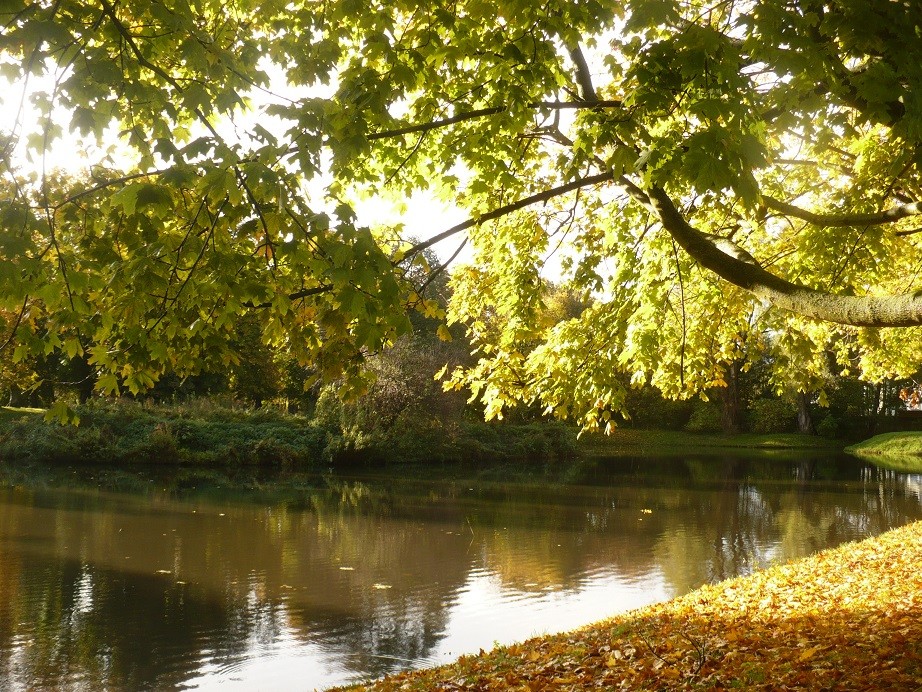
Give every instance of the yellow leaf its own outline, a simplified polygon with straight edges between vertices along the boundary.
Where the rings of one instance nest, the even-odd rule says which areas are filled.
[[[801,662],[805,661],[814,656],[814,655],[823,648],[820,646],[815,646],[808,649],[800,654],[797,661]]]

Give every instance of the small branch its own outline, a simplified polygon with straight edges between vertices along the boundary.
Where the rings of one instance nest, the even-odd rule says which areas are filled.
[[[325,293],[331,291],[333,287],[329,285],[321,285],[308,289],[304,289],[288,294],[287,298],[291,301],[302,299],[308,297]],[[272,302],[265,302],[257,304],[249,301],[242,303],[244,307],[256,309],[264,309],[272,306]]]
[[[448,267],[458,256],[467,244],[469,239],[465,238],[449,258],[443,263],[434,269],[427,278],[425,282],[421,285],[417,291],[417,294],[422,297],[424,292],[440,274],[444,272]]]
[[[24,299],[22,306],[12,327],[8,337],[3,344],[0,344],[0,353],[11,344],[22,321],[27,308],[29,296],[27,295]]]
[[[51,209],[56,211],[67,204],[72,203],[84,197],[88,196],[112,186],[130,182],[140,178],[160,176],[169,171],[169,169],[130,174],[100,183],[92,187],[75,194],[53,205]]]
[[[480,109],[459,114],[455,116],[439,120],[379,132],[368,135],[368,140],[372,141],[405,135],[420,132],[425,132],[469,120],[501,113],[507,110],[507,106],[499,106],[490,108]]]
[[[447,118],[369,134],[367,140],[373,141],[395,137],[414,133],[430,131],[462,122],[483,117],[500,114],[508,110],[508,106],[496,106],[466,112]],[[622,102],[617,100],[598,101],[593,102],[569,101],[545,101],[529,103],[528,107],[536,109],[544,108],[554,110],[610,108],[618,108],[622,106]]]
[[[138,61],[139,64],[158,75],[178,91],[183,91],[183,89],[176,79],[170,75],[160,67],[150,62],[141,52],[135,41],[135,38],[117,16],[115,11],[115,7],[107,0],[99,0],[105,13],[110,19],[118,32],[125,40],[127,44]]]
[[[405,257],[422,251],[449,237],[490,220],[498,218],[536,203],[547,201],[553,198],[584,187],[614,180],[615,178],[612,172],[608,171],[594,176],[576,180],[564,185],[544,191],[490,211],[476,218],[468,220],[436,235],[429,239],[413,246],[405,253]]]
[[[877,225],[895,222],[908,217],[922,214],[922,203],[916,202],[890,208],[879,212],[844,214],[823,214],[811,212],[802,208],[765,196],[762,201],[767,208],[806,221],[814,225],[828,227],[863,226]]]

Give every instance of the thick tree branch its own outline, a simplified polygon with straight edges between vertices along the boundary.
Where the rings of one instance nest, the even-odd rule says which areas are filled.
[[[770,273],[759,266],[736,258],[722,251],[703,233],[692,227],[678,210],[665,191],[653,186],[647,192],[650,202],[649,206],[658,216],[664,228],[693,259],[725,280],[748,291],[780,308],[812,318],[846,325],[870,327],[901,327],[922,325],[922,293],[884,296],[839,296],[795,284]]]
[[[513,212],[536,203],[547,201],[553,198],[584,187],[614,180],[614,176],[610,171],[593,176],[576,180],[561,186],[544,191],[519,200],[463,222],[411,247],[404,255],[404,257],[419,253],[443,240],[487,221],[499,218]]]
[[[591,72],[585,57],[578,43],[568,47],[569,54],[576,68],[576,77],[580,87],[582,100],[596,104],[599,100],[592,81]]]
[[[815,213],[770,197],[763,197],[763,202],[766,208],[803,220],[815,225],[825,227],[868,226],[895,222],[908,217],[922,214],[922,203],[917,202],[889,208],[878,212],[864,213],[824,214]]]

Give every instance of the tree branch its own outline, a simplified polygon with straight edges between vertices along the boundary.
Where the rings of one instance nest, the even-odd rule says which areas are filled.
[[[576,68],[576,75],[577,81],[580,86],[581,96],[585,101],[597,104],[599,100],[593,84],[590,70],[588,64],[579,44],[577,43],[572,46],[568,46],[568,50],[571,58]]]
[[[28,305],[29,296],[27,294],[23,301],[22,306],[12,327],[8,337],[0,346],[0,353],[11,344],[22,321]]]
[[[134,37],[127,28],[121,21],[116,14],[114,6],[107,0],[99,0],[105,13],[110,19],[118,32],[122,36],[140,64],[144,67],[158,75],[178,91],[183,91],[181,86],[174,77],[170,75],[160,67],[150,62],[141,52],[135,41]]]
[[[508,110],[508,106],[495,106],[466,112],[447,118],[369,134],[367,140],[372,141],[400,136],[413,133],[430,131],[465,121],[502,113]],[[562,110],[596,108],[618,108],[622,106],[622,102],[617,100],[582,101],[544,101],[529,103],[528,107],[536,109],[544,108],[554,110]]]
[[[901,327],[922,325],[922,293],[884,296],[840,296],[798,285],[774,275],[759,266],[736,258],[722,251],[704,234],[689,224],[663,189],[654,186],[647,191],[649,206],[659,218],[664,228],[693,259],[725,280],[748,291],[780,308],[811,318],[847,325],[863,327]]]
[[[51,209],[56,211],[66,205],[74,202],[80,199],[112,186],[133,181],[137,179],[162,175],[170,171],[171,169],[155,170],[130,174],[102,182],[66,198],[50,207]]]
[[[328,285],[320,285],[315,287],[303,289],[294,292],[287,295],[288,300],[293,301],[316,295],[322,294],[332,290],[334,286]],[[241,304],[245,307],[255,309],[264,309],[272,306],[272,302],[254,303],[251,301],[247,301]]]
[[[448,267],[458,256],[467,244],[469,239],[465,238],[459,245],[450,257],[443,263],[431,271],[431,273],[420,287],[415,292],[422,297],[425,291],[441,273],[443,273]]]
[[[865,213],[823,214],[815,213],[767,196],[762,199],[766,208],[803,220],[815,225],[826,227],[869,226],[895,222],[908,217],[922,214],[922,203],[917,202],[894,207],[877,212]]]
[[[544,191],[498,208],[472,219],[463,222],[411,247],[404,255],[404,257],[418,253],[449,237],[490,220],[496,219],[533,204],[546,201],[574,190],[592,185],[615,180],[614,175],[610,171],[596,175],[576,180],[561,186]]]

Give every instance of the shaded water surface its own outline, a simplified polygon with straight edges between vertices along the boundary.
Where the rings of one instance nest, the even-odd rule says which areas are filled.
[[[396,477],[280,476],[227,478],[210,472],[48,468],[23,471],[0,464],[0,689],[315,689],[444,661],[463,653],[543,632],[570,628],[642,605],[679,595],[701,585],[880,532],[922,516],[922,477],[879,470],[843,456],[790,460],[725,456],[717,458],[598,460],[569,473],[568,480],[517,482],[455,478],[411,480]]]

